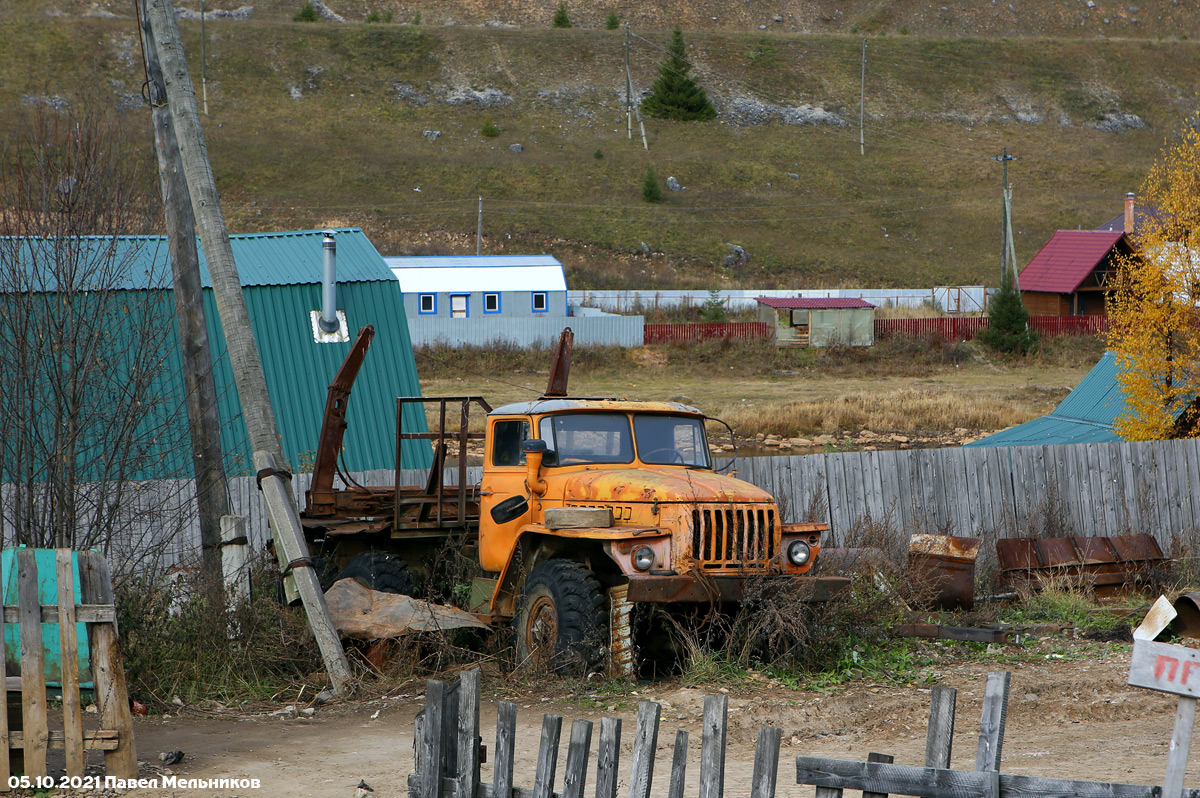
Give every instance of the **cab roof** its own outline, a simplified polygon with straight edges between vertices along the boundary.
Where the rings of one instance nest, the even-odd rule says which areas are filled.
[[[611,398],[543,398],[531,401],[513,403],[492,410],[488,415],[529,415],[568,411],[646,412],[651,413],[671,413],[704,416],[703,412],[694,407],[674,402],[639,401]]]

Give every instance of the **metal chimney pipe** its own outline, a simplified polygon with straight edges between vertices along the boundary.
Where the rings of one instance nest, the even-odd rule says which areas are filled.
[[[1124,232],[1128,235],[1134,234],[1135,220],[1135,194],[1131,192],[1126,194],[1125,200],[1124,217]]]
[[[338,331],[340,327],[336,312],[337,296],[336,259],[336,244],[333,231],[328,230],[324,232],[323,245],[322,313],[319,322],[320,329],[327,334]]]

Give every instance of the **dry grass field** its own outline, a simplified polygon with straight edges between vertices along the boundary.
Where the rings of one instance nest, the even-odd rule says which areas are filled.
[[[763,433],[786,437],[839,436],[868,429],[879,434],[899,433],[929,437],[953,435],[974,437],[1029,420],[1050,411],[1098,360],[1103,348],[1096,338],[1045,339],[1039,353],[1024,359],[1004,359],[974,344],[943,344],[905,338],[891,339],[869,349],[777,350],[767,341],[708,342],[689,346],[655,346],[632,351],[577,349],[571,373],[571,394],[685,402],[730,422],[741,439]],[[550,357],[549,351],[429,350],[418,353],[418,366],[425,395],[483,394],[493,406],[535,397],[545,389]]]

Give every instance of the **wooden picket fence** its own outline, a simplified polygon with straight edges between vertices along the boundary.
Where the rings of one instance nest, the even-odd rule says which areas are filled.
[[[924,766],[896,765],[890,755],[872,752],[865,762],[801,755],[796,757],[796,784],[814,786],[816,798],[841,798],[844,790],[862,791],[865,798],[887,798],[888,794],[940,798],[1163,798],[1161,787],[1006,774],[999,773],[1011,674],[997,671],[987,675],[974,770],[950,769],[955,720],[956,690],[933,687]],[[511,702],[498,701],[492,783],[480,781],[482,739],[479,726],[480,671],[466,672],[453,686],[434,680],[427,682],[425,707],[416,719],[416,766],[408,781],[409,798],[584,798],[594,723],[580,719],[572,722],[561,792],[554,791],[562,717],[544,713],[533,788],[513,787],[517,706]],[[724,694],[704,698],[698,798],[723,798],[728,700]],[[650,798],[662,707],[654,701],[639,703],[629,774],[628,798]],[[595,798],[617,798],[621,729],[621,719],[607,716],[601,720],[594,785]],[[766,726],[758,731],[749,798],[775,798],[782,730]],[[666,798],[684,798],[689,734],[680,729],[676,734]],[[1200,798],[1200,790],[1183,790],[1183,798]]]
[[[0,790],[10,789],[10,776],[23,773],[34,788],[47,785],[47,754],[49,748],[64,749],[66,777],[83,777],[89,750],[104,750],[106,775],[123,780],[137,777],[137,764],[129,703],[118,637],[112,583],[108,563],[98,552],[56,549],[57,604],[40,604],[38,571],[33,548],[16,551],[18,604],[3,606],[4,623],[19,623],[21,675],[6,677],[7,695],[20,698],[19,716],[11,703],[0,714]],[[58,624],[62,698],[62,730],[51,730],[44,664],[43,624]],[[77,623],[86,625],[99,728],[84,730],[81,699]],[[72,554],[78,558],[81,601],[75,602]],[[5,640],[0,632],[0,663],[5,661]]]

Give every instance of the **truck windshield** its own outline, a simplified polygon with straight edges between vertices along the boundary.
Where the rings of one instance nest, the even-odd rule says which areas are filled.
[[[633,446],[628,415],[613,413],[565,413],[542,418],[539,427],[540,437],[546,442],[548,450],[553,452],[553,465],[573,465],[595,463],[628,463],[633,461]],[[551,464],[551,458],[547,458],[547,464]]]
[[[672,464],[706,468],[710,467],[708,447],[702,420],[694,417],[653,414],[639,414],[634,416],[634,425],[639,459],[646,464]]]

